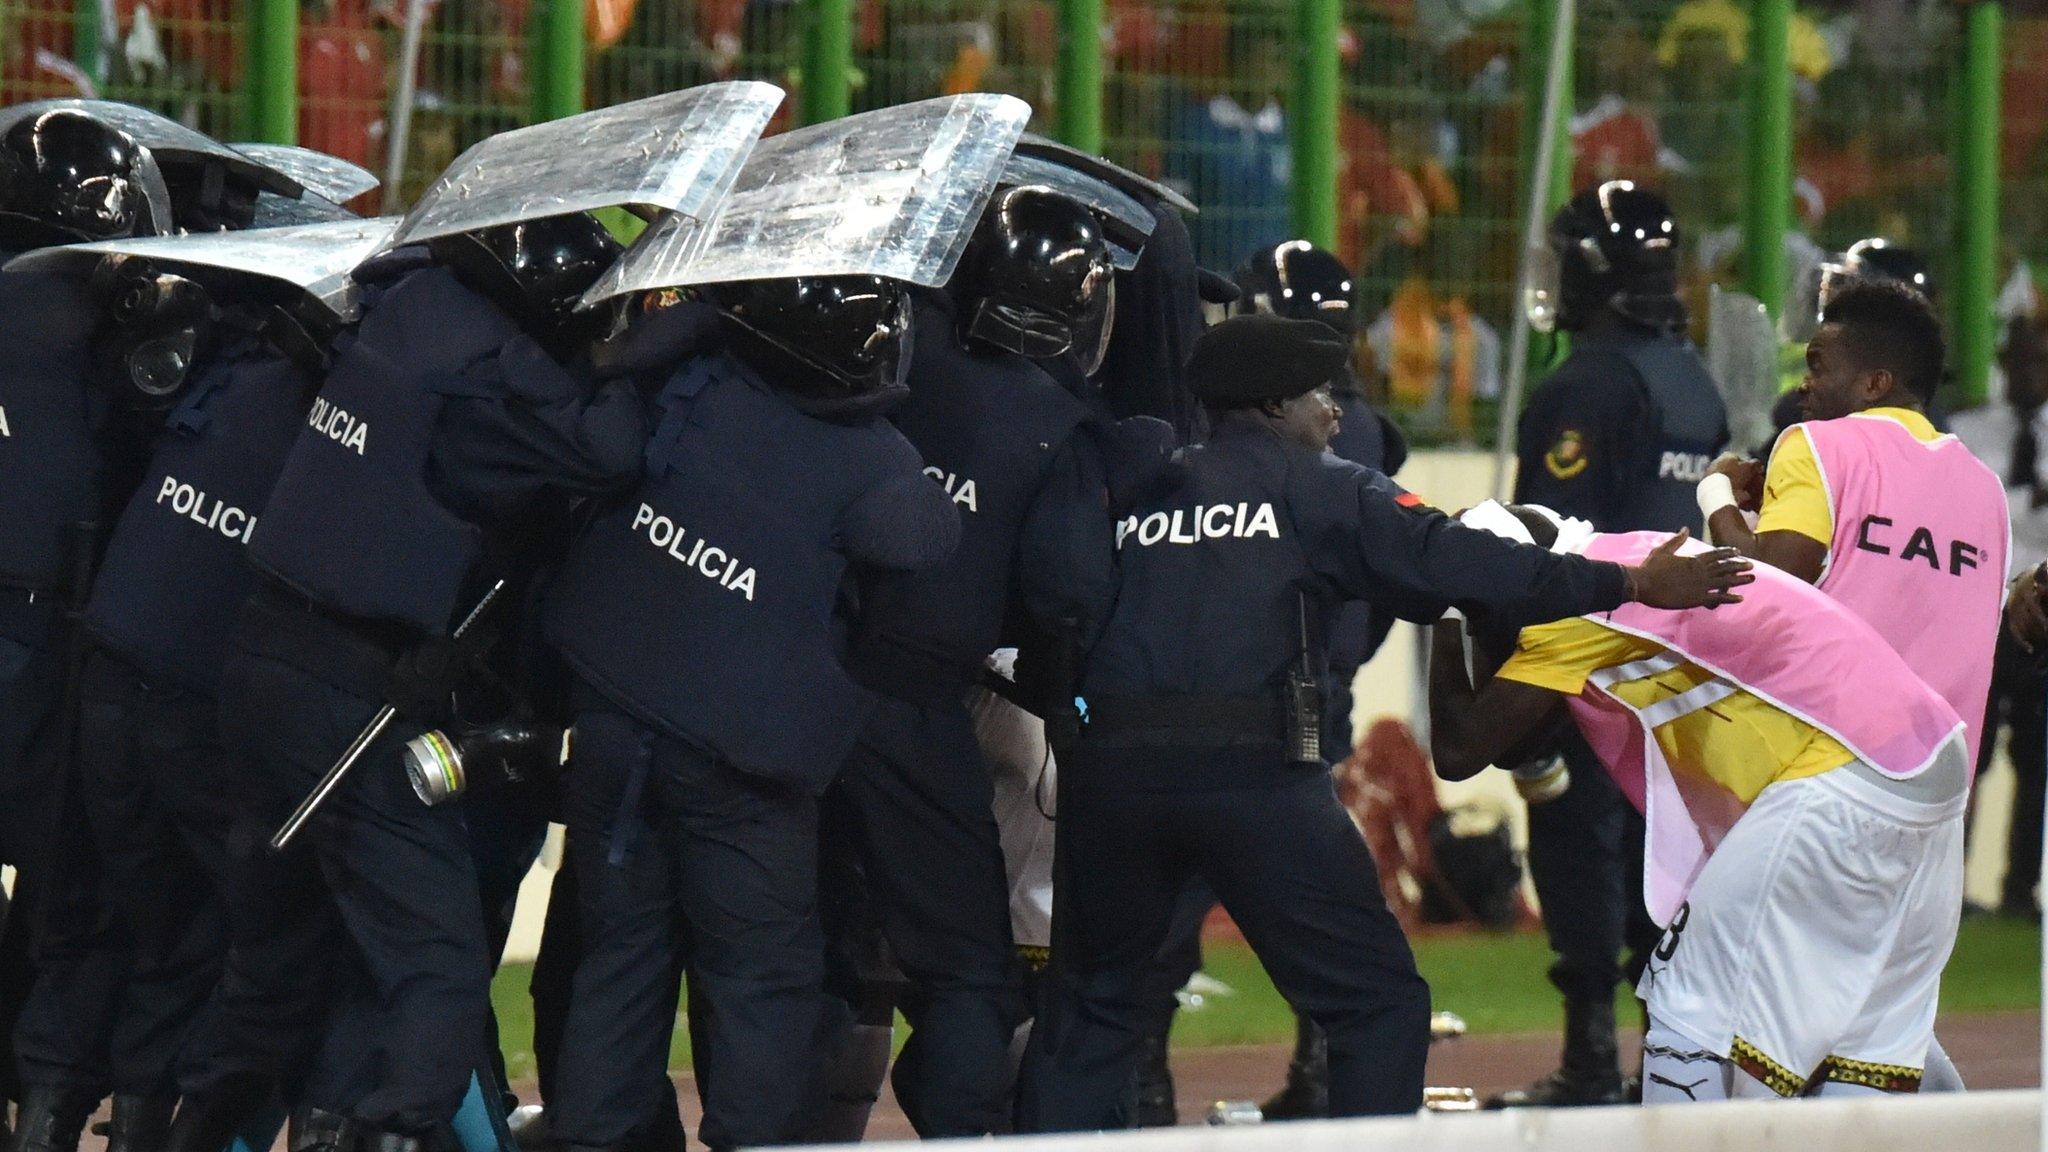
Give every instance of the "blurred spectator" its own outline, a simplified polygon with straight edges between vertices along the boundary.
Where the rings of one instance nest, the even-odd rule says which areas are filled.
[[[336,0],[325,13],[306,12],[299,45],[300,84],[303,95],[299,115],[299,143],[378,171],[383,171],[388,111],[386,41],[366,0]]]
[[[1664,172],[1679,165],[1675,153],[1668,155],[1673,162],[1667,168],[1666,155],[1661,152],[1657,126],[1650,117],[1611,92],[1585,112],[1572,117],[1570,128],[1575,156],[1572,188],[1588,188],[1612,179],[1633,179],[1649,184],[1661,184]]]
[[[1658,62],[1667,70],[1677,69],[1687,54],[1687,41],[1696,39],[1734,65],[1740,66],[1747,57],[1749,14],[1732,0],[1689,0],[1678,6],[1664,28],[1658,44]],[[1790,26],[1789,63],[1794,74],[1815,83],[1827,73],[1833,63],[1826,40],[1815,21],[1804,13],[1794,12]]]
[[[1465,443],[1474,440],[1473,399],[1499,396],[1501,345],[1497,332],[1459,297],[1439,298],[1427,277],[1417,270],[1401,283],[1385,311],[1366,329],[1366,343],[1374,373],[1384,381],[1388,399],[1405,421],[1424,434],[1448,434]]]
[[[1214,47],[1219,39],[1224,47],[1219,56],[1186,56],[1182,72],[1195,74],[1189,88],[1174,101],[1166,140],[1165,171],[1186,187],[1202,210],[1191,226],[1198,258],[1207,266],[1234,267],[1252,251],[1290,238],[1291,155],[1281,100],[1288,73],[1278,25],[1237,16],[1217,25],[1202,21],[1181,25],[1184,45]],[[1233,82],[1249,85],[1242,103],[1231,87]]]
[[[1383,132],[1366,116],[1348,107],[1342,111],[1339,174],[1340,201],[1338,255],[1352,268],[1370,264],[1370,250],[1378,244],[1392,242],[1418,247],[1427,236],[1431,208],[1420,181],[1397,164]]]

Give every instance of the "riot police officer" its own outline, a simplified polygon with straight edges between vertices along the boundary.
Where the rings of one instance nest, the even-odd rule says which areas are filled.
[[[475,630],[454,641],[450,631],[496,587],[511,606],[537,563],[558,547],[572,500],[613,490],[636,476],[645,424],[629,384],[592,387],[577,366],[608,314],[575,312],[576,301],[617,256],[618,245],[595,219],[581,212],[456,233],[377,257],[354,273],[364,290],[363,317],[338,354],[283,463],[247,552],[264,578],[235,625],[220,688],[227,739],[254,768],[236,833],[235,949],[207,1025],[188,1050],[172,1149],[217,1149],[306,1054],[267,1020],[289,1012],[315,1038],[330,987],[345,988],[299,1098],[341,1119],[307,1141],[412,1149],[455,1115],[488,1043],[490,957],[468,834],[459,807],[422,805],[401,763],[402,745],[454,716],[454,697],[475,687],[481,643]],[[306,794],[385,701],[397,715],[306,827],[306,843],[265,860],[262,846],[293,801]]]
[[[148,1152],[163,1145],[176,1101],[174,1058],[221,973],[228,934],[222,897],[238,779],[220,735],[216,693],[234,616],[256,585],[243,549],[324,370],[339,316],[277,280],[222,275],[210,267],[179,266],[214,283],[212,291],[136,256],[113,256],[99,272],[116,301],[116,322],[105,335],[120,385],[136,393],[135,404],[164,414],[143,479],[113,526],[81,623],[94,641],[80,683],[79,788],[99,859],[100,897],[111,913],[108,946],[124,955],[124,979],[109,1022],[112,1114],[107,1138],[116,1152]],[[346,226],[331,250],[304,240],[290,271],[318,268],[309,280],[352,266],[376,241]],[[189,240],[191,249],[226,250],[211,240]]]
[[[1428,1036],[1428,991],[1380,893],[1373,865],[1319,758],[1315,643],[1329,606],[1362,597],[1412,619],[1434,619],[1449,603],[1515,620],[1598,612],[1633,597],[1658,604],[1705,603],[1740,578],[1735,560],[1665,557],[1633,571],[1485,541],[1403,496],[1383,477],[1325,452],[1335,416],[1326,388],[1349,354],[1349,344],[1320,324],[1257,314],[1229,319],[1199,339],[1188,372],[1195,391],[1216,413],[1210,441],[1180,453],[1180,480],[1119,523],[1119,592],[1089,652],[1081,683],[1087,719],[1062,767],[1051,1005],[1034,1029],[1019,1095],[1019,1128],[1038,1132],[1113,1127],[1145,1010],[1139,988],[1183,887],[1193,875],[1208,880],[1288,999],[1328,1033],[1332,1115],[1400,1113],[1419,1109]]]
[[[1518,423],[1518,478],[1514,498],[1589,520],[1603,531],[1702,529],[1692,488],[1728,440],[1726,412],[1719,392],[1685,335],[1686,312],[1677,294],[1679,229],[1662,197],[1625,181],[1612,181],[1574,197],[1553,219],[1548,239],[1559,272],[1557,326],[1570,334],[1570,354],[1535,392]],[[1560,765],[1552,756],[1517,774],[1518,785],[1531,803],[1529,862],[1556,961],[1549,975],[1566,1001],[1562,1067],[1530,1088],[1506,1094],[1492,1103],[1506,1106],[1611,1103],[1623,1099],[1623,1084],[1614,1032],[1613,991],[1623,974],[1617,959],[1626,940],[1639,962],[1657,939],[1640,900],[1641,819],[1580,739],[1566,736]]]
[[[1051,380],[1035,362],[1075,353],[1084,372],[1094,369],[1111,328],[1111,261],[1100,229],[1086,208],[1041,186],[1001,190],[991,202],[946,290],[914,296],[917,338],[907,377],[909,397],[889,418],[924,459],[924,469],[961,513],[961,545],[944,565],[914,573],[883,573],[866,582],[848,656],[854,677],[879,697],[831,796],[849,825],[885,940],[911,986],[903,1007],[912,1030],[892,1072],[898,1101],[923,1137],[982,1135],[1008,1130],[1010,1108],[1010,1040],[1026,1013],[1023,980],[1010,936],[1006,876],[992,808],[994,790],[964,702],[989,653],[1001,646],[1006,616],[1014,604],[1053,627],[1107,592],[1049,578],[1073,564],[1057,557],[1073,540],[1104,559],[1095,579],[1107,583],[1110,531],[1106,488],[1086,406]]]
[[[703,297],[646,316],[618,367],[656,387],[645,477],[637,494],[600,515],[571,551],[543,606],[544,631],[579,676],[568,790],[582,948],[547,1111],[553,1139],[578,1147],[613,1148],[649,1127],[666,1098],[647,1089],[669,1051],[680,930],[688,933],[694,1017],[705,1013],[702,1060],[716,1090],[704,1090],[703,1142],[715,1149],[778,1143],[798,1111],[821,1018],[822,945],[816,909],[817,800],[848,753],[872,702],[841,663],[837,607],[850,566],[918,570],[943,562],[960,539],[959,513],[943,488],[924,475],[915,450],[881,417],[906,398],[899,358],[912,321],[902,286],[877,276],[798,277],[708,286]]]
[[[15,1142],[21,1148],[69,1149],[103,1091],[102,1031],[91,1017],[112,988],[111,958],[73,947],[72,917],[34,909],[38,900],[74,905],[78,877],[60,829],[69,826],[64,790],[51,786],[70,757],[61,703],[82,647],[65,622],[64,607],[82,602],[98,545],[84,525],[104,523],[140,464],[142,429],[116,391],[96,386],[95,339],[106,315],[85,277],[61,271],[0,272],[0,520],[9,544],[0,553],[0,805],[0,854],[20,870],[13,916],[8,917],[5,1010],[0,1012],[0,1036],[19,1037],[22,1055]],[[147,151],[126,134],[76,109],[17,116],[0,137],[0,262],[45,246],[131,236],[167,213]],[[25,962],[32,933],[36,952],[53,967],[50,980],[37,982]]]

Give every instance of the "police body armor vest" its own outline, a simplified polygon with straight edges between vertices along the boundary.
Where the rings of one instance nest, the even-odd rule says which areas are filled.
[[[0,541],[0,585],[43,591],[56,591],[66,582],[70,568],[70,526],[100,514],[105,459],[94,434],[89,387],[89,349],[99,317],[81,278],[36,272],[10,272],[0,276]]]
[[[745,772],[822,791],[836,772],[873,702],[840,663],[833,616],[848,561],[835,542],[844,511],[868,490],[916,468],[915,453],[885,421],[840,426],[804,415],[730,356],[715,353],[683,363],[660,392],[644,482],[636,495],[598,519],[571,549],[542,608],[543,632],[585,680],[625,710]]]
[[[321,606],[350,616],[399,624],[429,634],[446,634],[458,612],[458,600],[482,548],[482,529],[446,507],[429,488],[428,468],[437,421],[447,398],[492,395],[491,382],[460,370],[421,372],[414,361],[431,353],[380,336],[373,311],[353,340],[337,341],[335,362],[291,448],[263,514],[261,530],[249,536],[249,555],[261,569]],[[452,344],[493,350],[518,333],[512,322],[441,269],[432,267],[401,279],[378,300],[377,307],[442,318]]]
[[[965,349],[948,333],[917,342],[909,378],[911,397],[890,419],[923,458],[925,474],[943,487],[962,516],[960,546],[943,566],[912,573],[887,573],[874,581],[862,606],[852,662],[869,686],[921,702],[959,701],[984,661],[999,645],[1022,524],[1056,454],[1090,414],[1086,406],[1058,386],[1031,361],[1009,353]]]
[[[201,372],[190,391],[168,415],[145,476],[111,533],[84,621],[97,639],[150,676],[169,679],[205,693],[215,692],[236,614],[259,581],[246,553],[247,542],[303,422],[312,384],[294,363],[252,335],[234,341]]]
[[[1660,421],[1655,444],[1644,447],[1649,459],[1612,530],[1617,531],[1651,530],[1673,532],[1687,527],[1698,537],[1704,526],[1694,493],[1698,482],[1728,442],[1727,413],[1719,390],[1692,345],[1678,337],[1635,337],[1615,341],[1614,348],[1635,368]]]

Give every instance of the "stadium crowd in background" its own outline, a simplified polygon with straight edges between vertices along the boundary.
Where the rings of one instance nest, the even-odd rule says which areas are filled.
[[[1346,7],[1339,258],[1358,271],[1364,324],[1376,334],[1359,356],[1372,391],[1422,444],[1484,440],[1496,391],[1516,253],[1520,28],[1512,5],[1361,0]],[[1277,0],[1114,1],[1106,5],[1106,151],[1134,170],[1169,181],[1210,209],[1194,226],[1198,256],[1227,269],[1256,247],[1289,238],[1287,92],[1261,89],[1252,76],[1283,76],[1288,11]],[[1794,19],[1796,218],[1819,252],[1874,234],[1940,253],[1948,90],[1933,25],[1939,5],[1892,0],[1836,0],[1801,5]],[[1736,246],[1712,238],[1739,219],[1738,150],[1747,16],[1727,0],[1585,5],[1575,112],[1572,187],[1623,177],[1667,188],[1702,242],[1688,258],[1687,299],[1702,316],[1706,282],[1729,273]],[[134,99],[226,135],[246,65],[234,8],[220,0],[121,0],[108,6],[111,49],[100,74],[74,58],[73,7],[37,0],[0,14],[0,100],[99,92]],[[967,0],[910,7],[865,0],[855,5],[855,109],[955,91],[1011,91],[1051,114],[1058,24],[1049,0]],[[797,5],[786,0],[586,0],[590,103],[611,103],[720,79],[755,76],[796,88],[802,40]],[[470,142],[524,120],[531,24],[524,0],[437,0],[422,7],[427,19],[406,191],[408,195]],[[406,4],[395,0],[310,0],[302,6],[300,142],[382,171]],[[2010,2],[2001,145],[2016,267],[2038,233],[2029,192],[2047,175],[2042,92],[2048,69],[2048,13]]]

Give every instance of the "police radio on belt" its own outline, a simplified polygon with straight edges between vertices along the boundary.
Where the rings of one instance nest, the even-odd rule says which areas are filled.
[[[1287,740],[1290,760],[1297,763],[1320,763],[1322,759],[1321,738],[1322,722],[1322,687],[1316,672],[1308,625],[1309,611],[1306,593],[1297,593],[1297,612],[1300,637],[1300,653],[1288,672],[1286,694]]]

